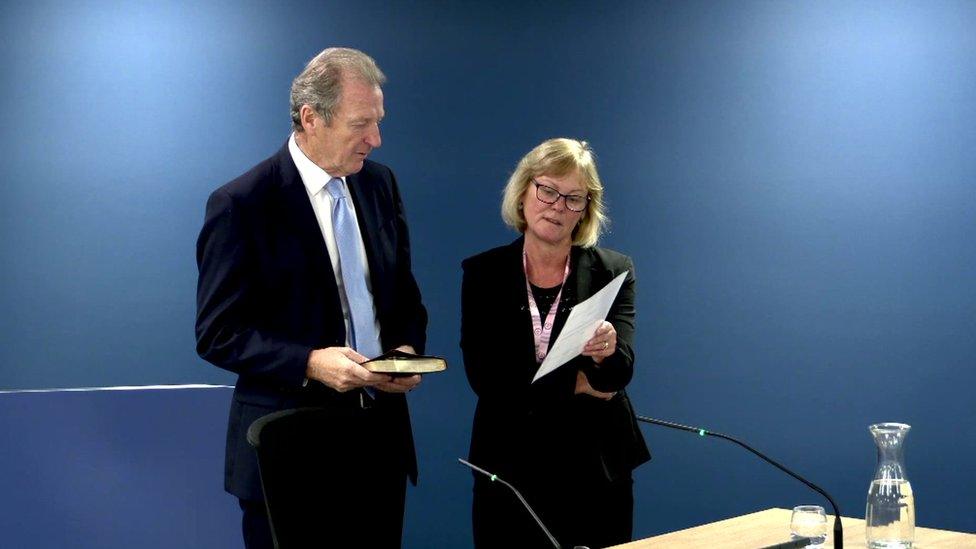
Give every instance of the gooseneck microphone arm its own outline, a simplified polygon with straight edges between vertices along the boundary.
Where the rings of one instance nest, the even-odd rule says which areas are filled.
[[[489,472],[479,467],[472,464],[464,459],[458,458],[458,461],[476,471],[486,476],[492,481],[499,482],[509,488],[518,498],[531,515],[538,525],[546,535],[556,549],[562,549],[560,545],[554,537],[545,526],[528,503],[519,492],[516,488],[496,475]]]
[[[840,511],[834,500],[827,492],[743,442],[733,437],[704,429],[638,415],[635,418],[643,422],[698,434],[700,436],[712,436],[730,441],[738,445],[801,482],[825,497],[830,503],[834,512],[834,541],[833,545],[835,549],[843,549],[843,534]]]

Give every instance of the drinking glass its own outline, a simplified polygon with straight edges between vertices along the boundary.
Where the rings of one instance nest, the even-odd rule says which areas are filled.
[[[816,548],[821,547],[826,540],[828,531],[827,519],[825,511],[823,507],[815,505],[801,505],[794,508],[792,513],[790,526],[791,538],[796,539],[802,537],[811,538],[811,542],[806,546]]]

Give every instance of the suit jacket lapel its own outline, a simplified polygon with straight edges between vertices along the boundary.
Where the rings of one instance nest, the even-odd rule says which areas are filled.
[[[282,210],[278,217],[278,222],[291,225],[290,234],[301,242],[301,248],[305,253],[305,257],[300,259],[308,262],[310,269],[308,282],[310,289],[321,288],[327,299],[335,299],[335,306],[331,310],[340,310],[337,285],[328,250],[304,184],[291,156],[287,144],[277,154],[277,163],[279,168],[282,199]]]
[[[498,296],[514,296],[511,308],[516,314],[511,319],[517,323],[518,328],[517,333],[522,335],[515,348],[517,352],[529,356],[533,364],[535,360],[535,343],[533,335],[533,327],[528,302],[526,288],[526,280],[522,257],[524,245],[524,237],[519,237],[506,248],[506,259],[500,267],[499,278],[500,286]]]
[[[597,260],[596,255],[591,249],[574,247],[573,252],[577,257],[575,264],[575,303],[582,302],[604,287],[608,281],[606,268]]]
[[[383,246],[379,241],[383,221],[377,205],[375,183],[364,177],[359,173],[349,175],[346,179],[348,189],[356,211],[357,222],[363,242],[373,288],[374,299],[378,299],[378,293],[374,289],[382,286],[381,280],[385,277],[385,269],[389,259],[383,258],[382,253]]]

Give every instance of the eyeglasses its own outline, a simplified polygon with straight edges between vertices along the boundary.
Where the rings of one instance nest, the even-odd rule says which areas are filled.
[[[554,188],[539,183],[533,179],[532,183],[536,186],[536,195],[537,199],[546,204],[555,204],[561,196],[564,199],[567,209],[576,212],[581,212],[585,210],[590,197],[585,195],[571,194],[563,194]]]

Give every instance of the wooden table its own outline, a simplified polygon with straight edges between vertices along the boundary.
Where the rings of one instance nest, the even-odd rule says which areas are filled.
[[[789,525],[792,510],[774,508],[749,514],[616,546],[617,549],[684,548],[759,548],[790,540]],[[914,549],[951,549],[976,548],[976,534],[972,534],[916,527]],[[865,520],[843,517],[844,549],[865,549]],[[830,532],[823,548],[828,549],[832,547],[833,516],[828,514],[828,525]]]

